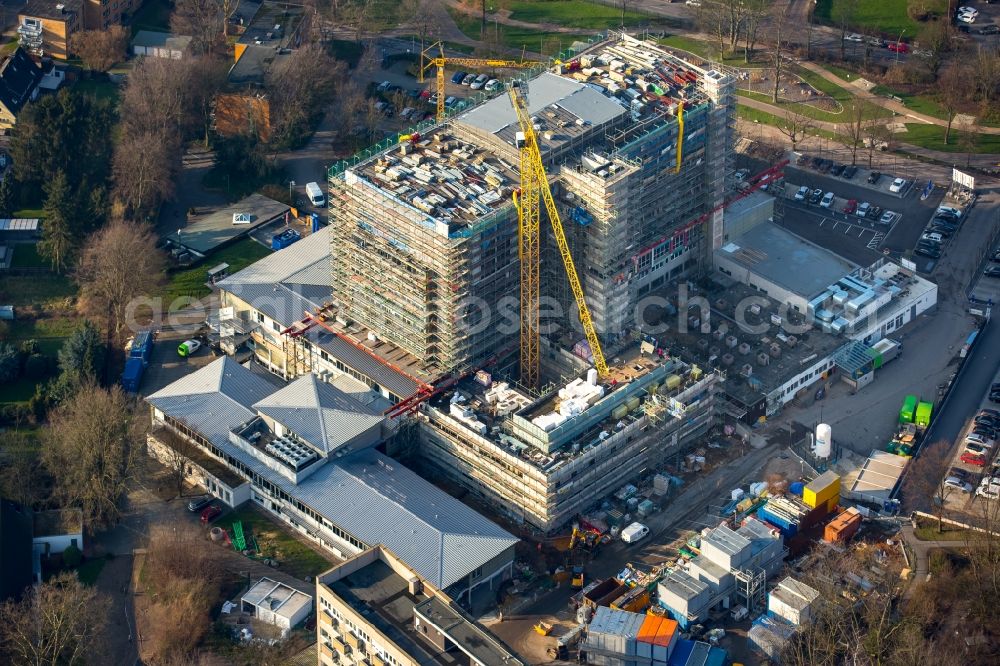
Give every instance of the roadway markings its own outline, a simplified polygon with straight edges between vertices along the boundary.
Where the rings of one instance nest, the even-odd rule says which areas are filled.
[[[877,250],[886,236],[886,234],[881,232],[875,232],[874,235],[867,245],[869,249]]]

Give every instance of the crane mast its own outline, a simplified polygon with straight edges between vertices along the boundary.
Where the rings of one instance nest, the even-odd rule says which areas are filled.
[[[521,368],[522,382],[530,387],[537,387],[539,374],[539,322],[540,204],[544,202],[569,283],[579,311],[579,317],[593,356],[594,364],[600,376],[608,375],[608,369],[567,241],[559,213],[552,196],[533,125],[527,108],[526,83],[515,81],[508,89],[521,131],[516,138],[520,155],[520,190],[514,197],[519,219],[519,255],[521,266]]]

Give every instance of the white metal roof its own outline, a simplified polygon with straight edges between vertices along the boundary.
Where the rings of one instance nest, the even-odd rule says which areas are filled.
[[[369,449],[328,462],[298,485],[269,467],[266,463],[229,441],[229,431],[257,415],[250,406],[269,400],[286,389],[276,389],[269,381],[225,356],[149,396],[146,400],[166,414],[185,422],[229,457],[309,507],[365,544],[386,546],[436,587],[443,590],[518,543],[513,535],[387,456]],[[288,402],[292,393],[277,402]]]

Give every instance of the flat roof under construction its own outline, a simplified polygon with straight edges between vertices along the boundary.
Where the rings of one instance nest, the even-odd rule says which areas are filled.
[[[858,268],[858,266],[772,223],[761,223],[716,251],[720,255],[743,266],[748,270],[804,298],[810,298]]]
[[[858,473],[857,477],[851,487],[850,495],[856,499],[880,502],[890,499],[892,493],[903,473],[908,463],[908,459],[885,451],[873,450]]]

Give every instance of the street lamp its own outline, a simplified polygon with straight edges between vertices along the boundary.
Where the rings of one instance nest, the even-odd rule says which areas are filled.
[[[294,204],[293,191],[294,185],[295,187],[295,181],[290,179],[289,184],[289,198],[292,205]]]
[[[905,26],[901,31],[898,39],[896,45],[896,63],[898,66],[899,60],[899,56],[901,48],[902,42],[902,38],[905,32]]]

